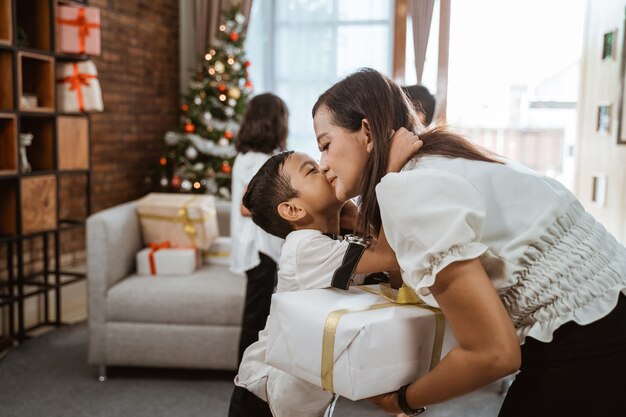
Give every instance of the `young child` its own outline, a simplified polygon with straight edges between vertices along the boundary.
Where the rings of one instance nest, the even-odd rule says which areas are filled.
[[[363,279],[354,274],[364,274],[398,269],[394,253],[387,244],[382,232],[374,247],[367,247],[361,240],[353,238],[339,239],[341,209],[346,203],[337,199],[332,184],[320,170],[318,164],[310,157],[302,153],[284,152],[270,158],[260,169],[250,183],[243,200],[244,204],[251,212],[253,221],[268,233],[286,239],[280,255],[277,292],[331,287],[347,289],[353,280]],[[331,393],[265,364],[267,330],[263,330],[259,335],[259,340],[246,350],[235,381],[236,387],[233,397],[253,394],[268,403],[271,413],[259,414],[258,408],[244,410],[245,405],[231,401],[230,417],[248,415],[272,415],[282,417],[321,417],[333,397]],[[423,144],[413,133],[403,129],[393,136],[388,172],[398,171]],[[256,407],[262,407],[258,399],[253,401]],[[249,390],[247,394],[241,393],[244,389]],[[240,407],[236,413],[232,407]]]
[[[236,273],[246,273],[247,282],[238,358],[239,362],[246,348],[257,340],[258,332],[264,328],[269,311],[272,295],[276,281],[277,262],[280,255],[282,240],[266,233],[253,223],[247,210],[241,203],[247,185],[259,168],[275,151],[285,150],[288,132],[288,110],[286,104],[277,96],[268,93],[255,96],[250,100],[235,141],[236,148],[239,153],[233,165],[232,180],[231,232],[232,240],[232,255],[230,269]]]

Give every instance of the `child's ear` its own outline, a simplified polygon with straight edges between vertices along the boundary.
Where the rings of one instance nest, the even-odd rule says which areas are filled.
[[[280,203],[277,209],[280,217],[290,222],[296,222],[300,220],[305,217],[307,213],[297,202],[292,199],[286,202]]]
[[[371,134],[370,126],[368,120],[364,118],[361,122],[361,132],[365,135],[366,143],[366,149],[369,154],[372,150],[374,145],[373,142]]]

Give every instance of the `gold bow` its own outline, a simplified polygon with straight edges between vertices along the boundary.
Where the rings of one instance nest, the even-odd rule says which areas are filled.
[[[414,290],[403,285],[397,292],[387,284],[380,284],[380,291],[366,286],[356,286],[361,290],[375,294],[389,301],[388,303],[378,304],[356,309],[341,309],[329,313],[325,321],[322,345],[321,380],[322,384],[322,388],[330,392],[334,392],[333,380],[334,364],[334,350],[336,330],[340,320],[345,314],[356,312],[368,311],[391,307],[415,307],[428,310],[434,313],[436,326],[430,366],[431,371],[438,364],[440,360],[445,328],[445,318],[439,309],[428,305],[424,303]]]

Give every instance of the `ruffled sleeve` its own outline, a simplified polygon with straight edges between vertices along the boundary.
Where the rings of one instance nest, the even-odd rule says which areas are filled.
[[[447,266],[456,261],[475,259],[484,253],[488,248],[481,240],[486,208],[484,199],[480,192],[465,178],[440,170],[419,168],[415,170],[388,174],[381,180],[376,189],[384,230],[390,245],[396,253],[405,283],[413,288],[424,297],[430,294],[429,288],[435,281],[437,274]]]

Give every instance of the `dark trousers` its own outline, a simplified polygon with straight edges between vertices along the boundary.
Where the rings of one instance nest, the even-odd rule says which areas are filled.
[[[618,304],[610,314],[599,320],[584,326],[571,322],[565,324],[555,331],[553,341],[549,343],[543,343],[528,337],[522,348],[522,366],[508,392],[498,417],[552,417],[582,415],[593,417],[626,416],[626,296],[620,295]]]
[[[259,253],[260,259],[260,264],[250,270],[246,271],[247,278],[247,282],[241,333],[238,358],[238,363],[240,363],[244,352],[247,347],[258,340],[258,332],[264,329],[270,309],[271,297],[276,284],[277,274],[277,265],[272,259],[263,253]]]
[[[228,417],[273,417],[268,404],[244,388],[235,386],[230,403]]]
[[[240,340],[238,361],[240,364],[244,352],[247,347],[258,340],[258,334],[265,326],[270,307],[272,294],[276,283],[277,265],[272,259],[263,253],[259,253],[260,259],[260,264],[254,268],[246,272],[247,278],[247,283],[241,334]],[[228,417],[272,417],[269,405],[264,401],[245,389],[235,385],[231,398]]]

